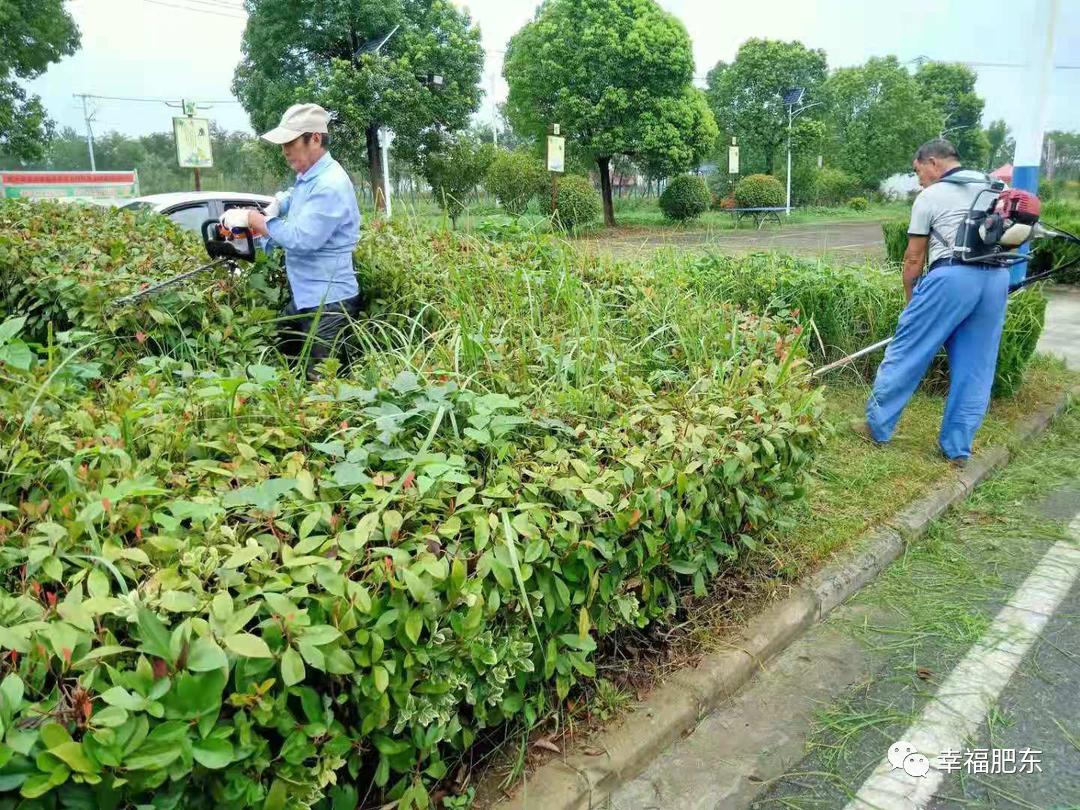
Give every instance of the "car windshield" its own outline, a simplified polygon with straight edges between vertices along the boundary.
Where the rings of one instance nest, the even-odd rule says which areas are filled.
[[[121,206],[123,209],[136,211],[149,210],[153,210],[154,207],[152,203],[144,201],[132,201]]]

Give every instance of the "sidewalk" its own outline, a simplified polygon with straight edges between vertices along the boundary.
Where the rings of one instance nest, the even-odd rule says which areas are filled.
[[[1048,303],[1045,327],[1038,345],[1038,351],[1064,358],[1069,368],[1075,370],[1080,369],[1080,287],[1055,286],[1047,290]]]

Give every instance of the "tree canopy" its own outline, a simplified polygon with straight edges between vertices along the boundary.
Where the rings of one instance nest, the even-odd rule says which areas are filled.
[[[938,135],[942,129],[943,116],[934,104],[922,94],[914,78],[893,56],[869,59],[863,66],[837,69],[821,88],[827,109],[823,117],[828,129],[829,151],[834,165],[856,174],[866,187],[877,186],[882,180],[896,172],[909,171],[914,152],[920,144]]]
[[[19,82],[38,77],[53,63],[76,51],[80,43],[79,31],[73,19],[63,7],[63,0],[0,0],[0,151],[19,158],[36,159],[43,155],[45,143],[53,133],[53,126],[38,95],[29,95]]]
[[[982,166],[986,162],[990,145],[980,123],[985,101],[975,92],[976,73],[966,65],[937,62],[922,64],[914,77],[923,96],[930,101],[942,116],[942,129],[939,134],[952,142],[956,147],[962,162],[974,167]]]
[[[825,51],[818,49],[809,49],[799,41],[787,42],[763,39],[750,39],[743,43],[731,64],[719,62],[708,74],[708,100],[721,130],[727,137],[738,137],[741,161],[748,171],[762,170],[772,174],[777,155],[786,142],[788,118],[784,97],[792,88],[804,88],[806,92],[801,103],[807,105],[819,100],[819,90],[826,79],[827,65]],[[817,132],[807,127],[820,114],[818,107],[796,120],[803,131],[797,134],[793,125],[793,142],[800,133],[804,142],[808,133]]]
[[[703,94],[692,86],[694,63],[689,36],[681,23],[652,0],[545,0],[530,23],[526,24],[510,41],[503,70],[510,89],[506,111],[510,124],[525,136],[541,137],[554,122],[559,124],[570,145],[583,151],[599,167],[606,224],[615,224],[610,179],[610,161],[615,154],[631,156],[648,172],[671,174],[690,168],[714,147],[718,130]]]
[[[467,12],[447,0],[322,0],[316,4],[294,0],[248,0],[249,17],[242,41],[243,56],[234,76],[233,89],[259,132],[275,126],[286,107],[297,102],[317,102],[335,115],[331,125],[332,151],[348,160],[359,161],[364,151],[377,200],[384,196],[377,132],[382,125],[395,131],[394,153],[418,165],[424,151],[437,143],[445,134],[465,127],[482,98],[479,83],[483,59],[480,33]]]

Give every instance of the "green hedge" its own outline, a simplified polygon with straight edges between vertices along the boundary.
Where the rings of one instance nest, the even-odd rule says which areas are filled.
[[[680,175],[671,181],[660,197],[659,205],[665,217],[671,220],[682,222],[693,219],[708,211],[711,204],[711,195],[704,178],[696,175]]]
[[[553,201],[550,194],[542,194],[538,196],[542,212],[551,218],[561,228],[571,230],[592,224],[600,217],[602,205],[600,195],[589,178],[578,175],[566,175],[557,179],[553,211],[552,206]]]
[[[821,399],[807,384],[800,332],[791,318],[765,319],[741,313],[674,265],[635,267],[597,262],[543,238],[498,244],[449,234],[415,234],[393,227],[365,233],[356,258],[372,305],[360,328],[368,349],[349,377],[308,385],[262,357],[200,343],[198,363],[167,353],[141,355],[110,381],[76,356],[56,357],[19,341],[17,320],[0,318],[0,557],[0,788],[6,800],[74,807],[353,807],[361,800],[425,807],[428,788],[451,773],[480,733],[508,722],[534,724],[595,671],[599,638],[673,616],[689,587],[701,593],[772,526],[782,501],[799,495],[806,468],[821,439]],[[53,257],[62,267],[102,248],[92,234]],[[128,250],[145,250],[135,229]]]
[[[734,195],[739,207],[778,207],[784,204],[784,188],[778,179],[770,175],[756,174],[745,177],[738,182],[735,187]]]
[[[505,212],[513,217],[524,214],[531,200],[537,195],[551,191],[547,173],[542,162],[529,152],[498,150],[487,170],[484,183],[488,192],[494,195]]]
[[[814,202],[819,205],[836,206],[853,197],[858,193],[860,184],[858,177],[840,169],[826,167],[817,171],[813,180],[813,190]]]
[[[740,259],[715,256],[700,258],[687,269],[699,289],[752,311],[768,314],[795,312],[809,332],[806,346],[814,363],[824,364],[892,335],[904,304],[903,288],[896,270],[870,266],[839,266],[772,254],[756,254]],[[1018,389],[1041,333],[1046,299],[1036,286],[1010,296],[995,379],[994,395],[1009,396]],[[883,354],[879,353],[856,360],[851,366],[864,380],[871,381]],[[937,391],[944,391],[947,368],[943,355],[929,374],[929,385]]]
[[[199,239],[162,216],[89,205],[0,200],[0,312],[25,317],[24,337],[44,345],[81,346],[80,358],[94,357],[117,369],[139,357],[157,353],[193,360],[209,355],[223,359],[249,356],[272,342],[273,320],[282,302],[283,281],[274,263],[263,257],[236,279],[221,269],[131,306],[115,307],[115,300],[150,284],[194,269],[210,261]]]
[[[1035,242],[1028,273],[1034,274],[1080,261],[1080,247],[1059,239],[1045,239]],[[1080,203],[1060,201],[1054,201],[1044,204],[1041,219],[1049,228],[1057,227],[1080,237]],[[1062,283],[1080,283],[1080,269],[1055,277],[1054,281]]]

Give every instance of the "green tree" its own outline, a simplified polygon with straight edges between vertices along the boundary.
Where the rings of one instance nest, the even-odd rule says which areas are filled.
[[[988,145],[988,156],[985,164],[988,172],[1001,165],[1012,160],[1015,149],[1015,142],[1010,136],[1010,130],[1004,119],[998,119],[990,124],[985,132]]]
[[[749,171],[761,170],[773,175],[776,156],[786,144],[788,115],[783,96],[791,89],[800,87],[806,90],[802,103],[807,104],[817,100],[818,91],[826,79],[827,65],[825,51],[818,49],[808,49],[799,41],[786,42],[762,39],[751,39],[742,44],[731,64],[720,62],[709,72],[707,79],[707,97],[720,129],[727,135],[725,147],[732,136],[739,138],[741,164]],[[819,108],[815,108],[796,121],[800,124],[809,123]],[[793,147],[796,139],[793,126]]]
[[[319,103],[335,114],[331,129],[333,152],[356,166],[365,156],[374,194],[380,207],[385,199],[378,133],[382,125],[395,131],[394,154],[418,165],[425,149],[436,145],[441,133],[463,128],[479,104],[483,53],[479,32],[467,12],[457,9],[450,0],[390,0],[373,4],[370,0],[322,0],[316,4],[294,0],[247,0],[249,16],[242,42],[243,56],[234,76],[233,89],[259,132],[273,127],[287,106],[303,101]],[[397,27],[396,32],[375,51],[378,44]]]
[[[942,128],[942,115],[933,104],[921,94],[915,80],[895,57],[872,58],[861,66],[837,69],[821,89],[827,108],[823,118],[829,131],[828,138],[831,164],[857,175],[864,187],[876,187],[883,179],[896,172],[909,170],[913,154],[920,144],[938,135]]]
[[[605,224],[615,224],[609,164],[615,155],[633,156],[647,174],[670,175],[692,167],[715,146],[717,127],[703,94],[692,86],[694,63],[689,36],[681,23],[652,0],[544,0],[532,21],[511,38],[503,70],[510,89],[505,113],[514,128],[525,136],[541,138],[551,123],[559,123],[568,139],[567,158],[579,149],[600,172]]]
[[[1048,179],[1077,179],[1080,175],[1080,133],[1076,132],[1056,131],[1047,132],[1044,140],[1043,155],[1044,171]]]
[[[976,73],[966,65],[938,62],[931,62],[921,65],[915,75],[921,94],[932,103],[942,116],[943,120],[940,135],[950,140],[957,148],[961,161],[971,166],[982,166],[986,162],[989,150],[989,142],[981,127],[981,119],[985,101],[975,93]]]
[[[467,199],[482,181],[495,156],[496,150],[490,143],[482,143],[465,133],[450,139],[438,149],[427,152],[421,162],[422,173],[430,185],[435,198],[451,218],[452,224],[456,229],[457,219],[465,207]]]
[[[50,64],[74,53],[80,44],[79,31],[74,21],[64,8],[63,0],[0,0],[0,151],[17,158],[36,159],[43,155],[45,142],[53,135],[53,125],[37,95],[28,95],[18,81],[39,77]]]

